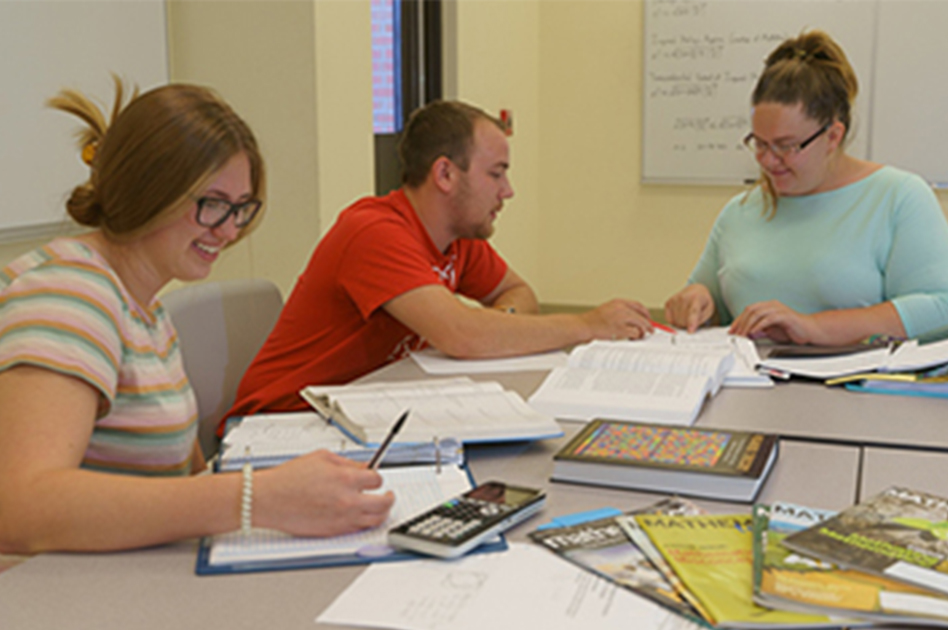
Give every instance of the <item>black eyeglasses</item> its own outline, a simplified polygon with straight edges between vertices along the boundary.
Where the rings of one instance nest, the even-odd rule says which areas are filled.
[[[196,220],[199,225],[211,228],[216,228],[222,225],[233,215],[234,219],[234,225],[240,229],[252,222],[262,205],[262,201],[256,199],[240,203],[231,203],[223,199],[212,197],[203,197],[196,200],[197,206]]]
[[[795,155],[803,150],[820,136],[827,131],[832,123],[826,123],[811,136],[799,143],[787,144],[770,144],[758,138],[751,132],[744,138],[743,143],[746,147],[758,156],[769,150],[776,157],[782,159],[792,154]]]

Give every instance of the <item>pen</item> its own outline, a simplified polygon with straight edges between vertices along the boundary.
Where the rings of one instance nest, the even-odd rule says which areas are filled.
[[[677,331],[673,328],[669,326],[650,320],[651,325],[655,328],[672,334],[677,334]]]
[[[385,438],[371,459],[368,465],[368,469],[377,469],[395,436],[400,430],[409,415],[410,410],[406,410],[398,419],[394,424]]]

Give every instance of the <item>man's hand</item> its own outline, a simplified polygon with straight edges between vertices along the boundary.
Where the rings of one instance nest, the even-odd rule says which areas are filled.
[[[647,308],[637,301],[622,299],[614,299],[580,316],[590,326],[592,339],[639,339],[652,332],[653,328]]]

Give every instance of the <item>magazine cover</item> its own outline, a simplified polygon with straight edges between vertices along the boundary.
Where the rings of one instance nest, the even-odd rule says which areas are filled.
[[[839,623],[827,621],[827,617],[770,609],[754,604],[752,597],[752,517],[748,514],[697,516],[641,515],[634,517],[689,590],[696,596],[711,615],[715,626],[725,628],[811,628],[838,627]]]
[[[615,516],[566,527],[542,529],[529,534],[532,540],[581,567],[608,579],[694,620],[700,620],[701,616],[691,607],[651,564],[637,547],[631,543],[616,522]],[[702,509],[685,499],[669,498],[644,508],[636,513],[695,514],[701,513]]]
[[[848,508],[819,524],[787,537],[783,542],[788,548],[841,566],[891,578],[948,594],[948,499],[901,487],[892,487],[864,502]]]
[[[754,509],[754,599],[759,605],[833,616],[850,627],[872,623],[903,623],[948,626],[948,598],[921,588],[867,573],[842,569],[830,563],[808,557],[788,549],[781,544],[786,536],[808,528],[837,514],[833,511],[819,510],[788,503],[777,502],[770,506],[756,505]],[[842,616],[857,617],[862,621],[838,619]]]
[[[665,579],[685,602],[686,602],[706,620],[713,623],[713,617],[700,601],[684,584],[659,551],[652,543],[650,538],[639,526],[635,515],[620,515],[614,519],[624,531],[626,535]]]

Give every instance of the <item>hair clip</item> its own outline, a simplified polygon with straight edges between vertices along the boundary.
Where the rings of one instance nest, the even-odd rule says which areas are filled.
[[[85,145],[82,150],[81,155],[82,161],[91,167],[96,155],[98,145],[98,141],[93,140]]]

